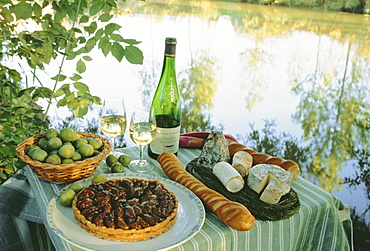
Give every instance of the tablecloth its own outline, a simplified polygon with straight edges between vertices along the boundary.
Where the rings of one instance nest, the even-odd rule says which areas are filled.
[[[297,193],[301,203],[301,209],[289,219],[278,221],[262,221],[256,220],[253,228],[249,231],[243,232],[234,230],[226,226],[213,214],[207,211],[205,223],[201,229],[193,238],[181,245],[170,249],[171,250],[257,250],[353,250],[353,237],[349,206],[345,205],[336,197],[319,188],[315,185],[300,177],[292,182],[292,187]],[[28,166],[24,168],[27,180],[21,174],[21,179],[14,178],[9,182],[0,187],[0,196],[6,189],[7,199],[11,203],[6,206],[7,202],[0,203],[0,212],[4,212],[20,219],[45,224],[47,230],[54,245],[57,250],[79,250],[75,246],[63,240],[56,235],[47,223],[46,213],[48,202],[65,186],[49,183],[38,178]],[[181,148],[177,156],[184,165],[200,155],[200,149],[187,149]],[[158,162],[150,158],[145,154],[144,156],[154,168],[149,174],[163,177],[167,177],[163,172]],[[138,147],[119,149],[122,153],[130,155],[132,159],[137,159],[139,155]],[[102,161],[95,173],[106,173],[110,170]],[[124,172],[138,172],[132,168],[126,168]],[[17,199],[13,200],[14,194]]]

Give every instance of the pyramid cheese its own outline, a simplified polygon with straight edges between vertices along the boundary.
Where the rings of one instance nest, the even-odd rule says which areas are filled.
[[[197,161],[197,164],[206,166],[207,167],[211,169],[213,169],[214,165],[218,163],[223,161],[226,162],[230,162],[230,156],[226,139],[225,138],[222,131],[212,131],[208,136],[205,143],[204,144],[202,151]]]

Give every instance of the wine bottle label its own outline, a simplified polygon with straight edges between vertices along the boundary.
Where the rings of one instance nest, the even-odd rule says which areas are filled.
[[[152,152],[156,154],[160,154],[164,152],[175,153],[178,151],[179,145],[180,130],[180,126],[173,128],[161,128],[157,127],[155,140],[150,144],[150,148]]]

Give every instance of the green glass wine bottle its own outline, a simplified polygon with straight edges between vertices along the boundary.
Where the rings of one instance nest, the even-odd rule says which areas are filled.
[[[177,84],[175,65],[176,46],[177,42],[176,38],[170,38],[165,39],[165,49],[163,66],[160,79],[152,101],[151,107],[154,111],[157,125],[157,131],[155,140],[151,142],[148,148],[148,152],[149,156],[155,159],[163,152],[168,152],[177,154],[179,146],[179,142],[181,122],[181,104],[180,95]]]

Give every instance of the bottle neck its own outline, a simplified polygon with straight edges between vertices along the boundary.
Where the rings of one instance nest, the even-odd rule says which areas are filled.
[[[165,57],[170,57],[174,58],[176,54],[176,43],[177,43],[175,39],[168,38],[166,39],[165,50]]]

